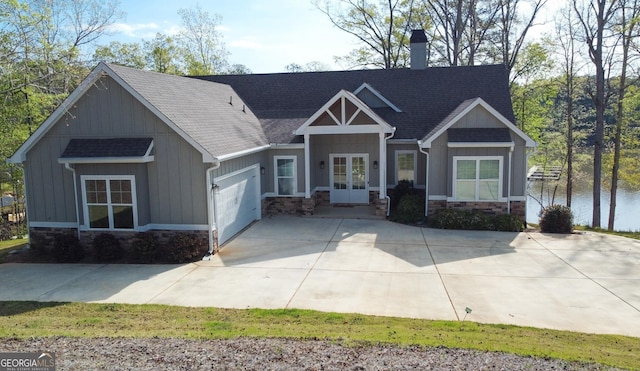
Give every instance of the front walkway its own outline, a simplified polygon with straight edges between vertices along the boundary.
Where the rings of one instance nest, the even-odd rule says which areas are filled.
[[[207,306],[237,308],[296,308],[378,315],[450,320],[463,320],[466,307],[472,310],[465,320],[596,333],[610,333],[640,337],[640,241],[593,233],[568,235],[442,230],[411,227],[380,220],[306,218],[283,216],[273,216],[256,223],[224,247],[212,260],[183,265],[104,265],[0,264],[1,300],[18,300],[153,303],[189,306]]]

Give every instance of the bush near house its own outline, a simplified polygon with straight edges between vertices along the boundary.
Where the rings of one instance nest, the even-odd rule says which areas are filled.
[[[571,233],[573,229],[573,215],[571,210],[569,207],[562,205],[550,205],[542,210],[539,224],[542,232],[547,233]]]
[[[429,223],[431,227],[443,229],[478,230],[489,230],[504,231],[519,232],[524,230],[524,223],[519,217],[512,215],[501,215],[493,216],[481,212],[452,209],[444,209],[430,219]]]
[[[75,235],[63,233],[55,235],[54,240],[53,247],[51,251],[51,255],[56,262],[63,263],[73,263],[81,261],[84,258],[85,254],[84,250],[78,239]]]
[[[206,240],[200,236],[194,233],[188,233],[179,233],[175,234],[170,238],[166,247],[166,255],[170,263],[181,263],[192,262],[201,258],[205,255],[208,249],[208,245]]]
[[[160,247],[158,239],[154,234],[148,232],[144,232],[136,235],[136,236],[131,243],[131,257],[132,261],[145,264],[153,263],[157,260]]]
[[[419,223],[425,221],[424,210],[425,198],[422,196],[414,194],[405,194],[400,200],[394,212],[391,217],[391,220],[396,222],[408,224]]]
[[[100,262],[111,262],[115,261],[120,260],[124,257],[125,252],[121,245],[119,240],[113,235],[109,233],[102,233],[94,237],[92,244],[95,258]]]

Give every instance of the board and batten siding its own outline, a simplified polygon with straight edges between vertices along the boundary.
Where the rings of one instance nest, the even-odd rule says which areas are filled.
[[[401,151],[415,151],[417,164],[416,165],[416,171],[414,185],[415,188],[424,188],[425,182],[426,156],[420,152],[417,142],[412,144],[391,144],[387,146],[387,188],[394,188],[396,185],[396,152]]]
[[[296,156],[296,178],[297,186],[296,193],[305,193],[305,161],[304,150],[303,148],[297,149],[284,149],[275,147],[267,152],[268,158],[265,168],[265,173],[262,177],[266,184],[266,188],[263,188],[263,192],[275,194],[277,191],[275,188],[275,176],[276,172],[274,156]],[[312,166],[312,179],[313,177],[313,164]]]
[[[219,168],[213,170],[211,179],[212,181],[216,178],[257,164],[261,167],[265,167],[265,171],[270,168],[269,157],[266,151],[262,151],[260,152],[251,154],[221,162]],[[270,187],[268,177],[264,174],[260,174],[260,188],[261,186],[260,195],[264,194],[272,185]]]
[[[137,191],[148,193],[148,210],[137,211],[143,218],[138,222],[142,226],[145,219],[154,224],[207,224],[205,173],[207,165],[202,162],[202,155],[119,85],[108,77],[104,77],[93,85],[43,137],[27,154],[25,166],[27,196],[30,213],[29,221],[46,222],[76,222],[72,173],[57,161],[71,138],[83,138],[151,137],[154,141],[154,161],[140,166],[146,166],[148,182],[136,178]],[[108,165],[97,165],[92,169],[101,173],[118,170]],[[146,190],[140,187],[145,183],[149,184]],[[91,170],[87,165],[82,172]]]
[[[379,170],[373,168],[373,162],[377,160],[380,164],[379,138],[378,134],[332,134],[328,135],[310,135],[311,160],[310,158],[312,179],[310,188],[321,187],[329,188],[330,184],[330,173],[331,169],[330,154],[337,154],[364,153],[369,154],[369,162],[368,166],[369,180],[369,187],[379,188]],[[324,161],[325,165],[324,169],[320,169],[320,161]]]
[[[476,148],[449,148],[447,133],[445,132],[433,141],[430,149],[429,176],[429,191],[431,195],[452,197],[453,187],[453,156],[501,156],[503,160],[503,172],[502,197],[507,197],[509,189],[508,184],[509,173],[511,177],[511,196],[524,196],[526,192],[526,144],[524,140],[513,133],[511,135],[514,145],[511,162],[511,172],[509,172],[509,148],[488,148],[484,147]],[[452,126],[452,128],[504,128],[505,126],[485,109],[481,106],[477,106]]]

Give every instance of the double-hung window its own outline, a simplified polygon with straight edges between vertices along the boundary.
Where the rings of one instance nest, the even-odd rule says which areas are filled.
[[[404,180],[411,182],[412,184],[415,183],[416,177],[416,170],[417,166],[416,155],[416,151],[407,150],[409,151],[396,151],[396,184]]]
[[[455,200],[462,201],[497,201],[500,199],[502,172],[502,157],[454,157],[454,194]]]
[[[297,190],[296,160],[296,156],[274,156],[275,168],[275,182],[274,186],[278,195],[292,196],[296,194]]]
[[[136,209],[135,184],[135,180],[134,176],[81,176],[84,205],[85,224],[91,229],[106,229],[110,230],[119,229],[135,229],[137,220]]]

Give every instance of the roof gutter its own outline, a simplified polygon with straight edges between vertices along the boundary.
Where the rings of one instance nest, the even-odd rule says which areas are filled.
[[[220,162],[237,158],[252,154],[263,151],[272,147],[271,143],[267,145],[265,145],[249,149],[228,154],[222,155],[217,157],[214,162],[217,161],[218,163],[218,167]]]

